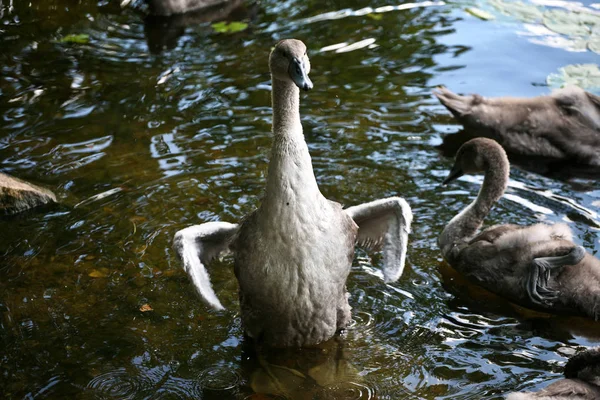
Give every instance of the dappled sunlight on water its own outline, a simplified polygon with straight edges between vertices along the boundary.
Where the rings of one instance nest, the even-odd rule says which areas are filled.
[[[460,92],[523,96],[547,93],[546,76],[567,64],[598,61],[590,50],[576,52],[542,44],[523,33],[522,21],[506,15],[484,22],[463,11],[469,2],[390,3],[383,1],[322,2],[272,1],[241,5],[218,19],[245,20],[249,28],[234,34],[219,34],[203,19],[154,20],[112,1],[15,2],[1,4],[0,31],[3,61],[0,76],[0,170],[54,189],[61,205],[0,220],[0,342],[0,390],[6,398],[261,399],[252,388],[277,387],[291,399],[499,398],[510,390],[533,390],[560,376],[565,360],[581,347],[600,343],[598,323],[534,313],[510,304],[465,281],[441,261],[436,238],[446,222],[476,195],[481,178],[463,178],[451,187],[439,187],[452,162],[437,150],[443,139],[459,129],[430,91],[440,83]],[[211,278],[226,311],[210,311],[200,302],[170,247],[173,233],[190,224],[216,220],[237,221],[257,206],[263,191],[271,139],[270,81],[267,66],[268,51],[278,39],[294,36],[307,42],[315,88],[300,99],[304,130],[322,193],[348,206],[391,195],[401,195],[411,204],[415,217],[406,271],[398,282],[388,286],[381,281],[381,255],[358,250],[348,285],[354,321],[345,333],[317,348],[268,353],[262,360],[243,336],[231,257],[210,266]],[[509,189],[489,217],[489,222],[533,223],[540,221],[569,223],[579,242],[594,253],[600,251],[600,181],[584,178],[568,182],[513,167]],[[60,42],[69,34],[86,34],[84,43]],[[542,12],[551,6],[535,2]]]

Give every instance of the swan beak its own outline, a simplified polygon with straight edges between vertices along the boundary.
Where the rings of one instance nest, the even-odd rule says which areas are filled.
[[[313,89],[313,84],[309,77],[307,72],[308,68],[304,61],[299,60],[295,57],[290,64],[289,69],[289,74],[291,78],[298,87],[306,91]]]
[[[461,167],[455,164],[448,175],[444,180],[441,185],[445,185],[455,180],[464,175],[464,171],[461,168]]]

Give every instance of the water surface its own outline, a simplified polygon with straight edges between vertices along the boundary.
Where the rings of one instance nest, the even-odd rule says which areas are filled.
[[[280,38],[295,37],[308,43],[314,89],[302,97],[303,126],[322,193],[346,206],[396,194],[410,201],[415,217],[407,268],[399,282],[386,286],[380,278],[381,256],[358,251],[348,283],[355,322],[345,335],[316,349],[278,353],[269,361],[303,374],[304,378],[278,370],[292,398],[498,399],[511,390],[535,390],[560,377],[565,360],[578,349],[600,342],[600,325],[528,312],[470,285],[443,263],[435,240],[446,222],[473,199],[481,179],[468,177],[449,187],[439,187],[452,162],[436,150],[443,137],[459,129],[430,91],[439,84],[459,92],[477,92],[487,96],[547,94],[546,76],[566,64],[598,62],[598,54],[557,45],[552,34],[527,35],[542,25],[498,13],[495,20],[483,21],[463,11],[468,6],[492,10],[490,4],[469,2],[403,4],[384,1],[265,1],[236,10],[231,19],[247,21],[249,28],[236,34],[217,34],[209,22],[149,21],[133,8],[122,10],[117,2],[87,0],[34,2],[17,0],[0,3],[0,170],[54,189],[62,203],[56,208],[0,219],[0,391],[5,398],[156,399],[241,399],[250,397],[259,362],[243,335],[238,313],[237,286],[229,257],[210,267],[214,285],[227,311],[213,312],[202,306],[169,245],[174,232],[188,225],[212,220],[236,221],[258,205],[264,186],[270,143],[270,84],[267,66],[268,51]],[[508,193],[490,215],[489,223],[568,222],[580,243],[594,253],[598,251],[600,182],[591,180],[557,181],[514,167]],[[593,11],[592,4],[555,2],[553,7],[536,2],[541,11],[576,5]],[[60,42],[69,34],[88,34],[88,43]]]

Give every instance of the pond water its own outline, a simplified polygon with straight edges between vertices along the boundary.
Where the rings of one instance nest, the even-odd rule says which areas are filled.
[[[383,0],[321,1],[267,0],[238,7],[228,18],[250,24],[240,33],[219,33],[201,17],[160,21],[145,19],[141,11],[103,0],[55,0],[40,2],[0,1],[0,171],[52,188],[62,202],[58,207],[0,219],[0,394],[9,399],[193,399],[263,399],[251,389],[270,385],[250,344],[245,342],[238,313],[237,286],[230,257],[210,267],[215,288],[227,311],[209,311],[200,301],[171,248],[172,234],[187,225],[215,220],[237,221],[257,206],[263,191],[270,146],[270,83],[266,60],[271,47],[281,38],[298,37],[308,45],[315,88],[300,99],[304,130],[322,193],[347,206],[397,194],[411,203],[415,217],[406,271],[398,282],[387,286],[380,278],[381,256],[358,250],[348,284],[355,321],[346,334],[315,349],[294,350],[268,355],[279,384],[291,399],[445,399],[498,399],[511,390],[535,390],[560,377],[565,360],[579,349],[600,343],[600,323],[534,313],[515,306],[467,283],[443,263],[436,242],[445,223],[475,197],[481,178],[465,178],[446,188],[439,185],[453,162],[437,150],[444,137],[460,129],[430,93],[439,84],[458,92],[523,96],[549,93],[545,78],[567,64],[597,63],[598,55],[584,47],[574,48],[568,37],[545,30],[541,22],[498,11],[497,1],[402,4]],[[490,214],[489,223],[568,222],[580,243],[595,253],[600,250],[599,227],[600,182],[592,180],[557,181],[513,166],[509,191]],[[538,0],[527,4],[541,12],[581,7],[596,13],[599,4]],[[495,14],[494,20],[479,19],[464,10],[472,6]],[[82,34],[80,43],[60,40]]]

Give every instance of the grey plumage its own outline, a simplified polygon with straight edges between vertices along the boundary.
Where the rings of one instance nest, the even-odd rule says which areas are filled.
[[[529,226],[507,225],[494,226],[477,233],[494,203],[503,195],[508,181],[509,163],[503,148],[491,139],[475,138],[464,144],[458,151],[455,163],[446,182],[466,173],[485,172],[484,182],[476,200],[448,223],[438,240],[443,255],[450,265],[470,279],[489,290],[523,306],[551,313],[586,316],[598,320],[600,316],[600,261],[572,242],[572,234],[567,224],[537,224]]]
[[[565,161],[584,166],[600,167],[600,97],[574,86],[556,90],[550,95],[528,98],[503,97],[499,98],[486,98],[476,94],[464,96],[458,95],[445,88],[439,88],[433,93],[464,127],[471,136],[486,137],[496,140],[510,155],[543,157],[549,161]]]
[[[215,309],[223,309],[211,286],[205,266],[214,257],[229,251],[234,253],[234,269],[240,288],[241,319],[247,334],[267,345],[278,347],[312,345],[328,339],[349,323],[351,316],[345,284],[349,273],[357,240],[367,245],[383,247],[385,281],[394,281],[402,274],[412,216],[409,205],[399,197],[383,199],[343,210],[341,205],[325,198],[320,192],[313,172],[311,160],[302,130],[299,111],[299,88],[310,90],[313,84],[308,77],[310,65],[304,44],[297,40],[285,40],[278,43],[271,54],[269,62],[272,77],[273,141],[265,193],[260,206],[238,225],[221,222],[213,222],[187,228],[175,233],[174,247],[202,299]]]
[[[582,352],[570,358],[565,367],[564,375],[565,379],[558,380],[545,388],[537,392],[530,392],[512,393],[507,396],[506,400],[570,400],[574,399],[587,400],[596,400],[600,399],[600,348],[593,348]]]

